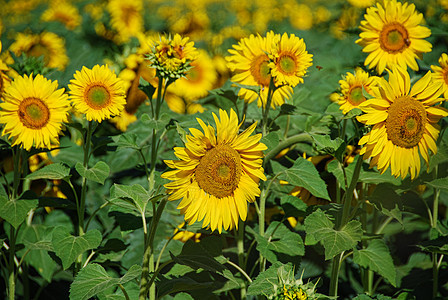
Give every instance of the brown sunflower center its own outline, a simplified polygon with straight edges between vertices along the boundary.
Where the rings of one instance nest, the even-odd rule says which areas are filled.
[[[50,52],[48,48],[46,46],[39,43],[32,46],[27,53],[30,56],[38,57],[43,56],[43,61],[44,59],[45,64],[49,64],[48,63],[50,59]]]
[[[382,49],[390,53],[402,52],[409,47],[410,43],[408,31],[406,29],[402,24],[395,22],[391,22],[393,23],[386,24],[383,28],[380,34],[379,41]]]
[[[124,6],[122,9],[122,20],[125,24],[126,26],[130,26],[131,23],[133,19],[137,17],[138,13],[137,9],[133,6]]]
[[[268,56],[266,55],[260,55],[256,58],[255,58],[251,65],[250,70],[251,73],[257,83],[261,86],[269,86],[271,76],[270,75],[270,67],[268,66],[269,60]]]
[[[49,109],[45,103],[40,99],[32,97],[26,98],[20,103],[18,110],[18,114],[21,121],[24,126],[31,129],[39,129],[45,126],[48,122],[50,117],[50,113]]]
[[[3,72],[0,71],[0,98],[2,94],[4,89],[4,85]]]
[[[99,85],[91,85],[87,90],[85,94],[85,101],[88,106],[94,109],[98,110],[108,106],[109,105],[111,100],[111,96],[108,90],[105,86]]]
[[[423,136],[425,129],[427,114],[426,116],[426,111],[422,103],[410,97],[404,97],[395,100],[388,109],[388,117],[386,121],[386,130],[388,137],[393,143],[394,145],[406,148],[411,148],[418,145]]]
[[[195,174],[199,187],[209,194],[219,198],[230,196],[237,187],[240,180],[242,169],[240,155],[236,150],[226,145],[220,145],[208,151],[202,158],[196,169]]]
[[[281,56],[278,62],[279,69],[283,74],[290,75],[295,73],[296,69],[296,62],[294,58],[288,55],[284,55],[282,56]]]
[[[352,105],[357,106],[366,100],[366,99],[363,94],[362,90],[362,86],[353,86],[350,90],[348,97],[348,99],[347,99]]]

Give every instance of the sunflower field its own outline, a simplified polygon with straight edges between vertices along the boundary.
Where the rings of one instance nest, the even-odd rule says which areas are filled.
[[[0,299],[141,300],[152,299],[337,299],[376,300],[448,299],[448,0],[262,0],[133,0],[0,0]]]

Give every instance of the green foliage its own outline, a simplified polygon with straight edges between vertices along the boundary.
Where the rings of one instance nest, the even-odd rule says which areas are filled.
[[[92,168],[88,168],[84,167],[82,163],[76,163],[75,168],[78,173],[82,176],[89,180],[102,184],[104,184],[104,182],[107,178],[109,176],[110,170],[109,165],[104,162],[100,161],[99,160]]]
[[[263,272],[259,274],[256,278],[250,285],[248,289],[248,295],[269,295],[274,293],[279,285],[280,285],[279,278],[285,277],[289,274],[293,272],[293,266],[290,264],[283,264],[279,262],[275,262],[270,268]]]
[[[76,277],[70,289],[70,300],[86,300],[110,288],[118,285],[122,285],[132,280],[141,275],[141,266],[134,265],[120,278],[111,277],[101,265],[94,263],[92,263],[83,268]]]
[[[353,258],[354,262],[365,268],[367,268],[373,271],[378,273],[390,282],[394,286],[396,286],[396,271],[389,250],[387,246],[383,240],[376,239],[369,242],[367,248],[359,250],[354,249]]]
[[[325,258],[326,260],[330,259],[344,251],[353,249],[361,239],[362,235],[361,223],[359,221],[353,220],[349,222],[339,230],[335,229],[335,224],[330,219],[322,210],[318,209],[305,219],[305,229],[306,233],[311,235],[316,241],[321,242],[325,249]]]
[[[313,164],[305,159],[299,156],[292,167],[287,169],[281,173],[277,178],[288,181],[291,184],[295,186],[303,187],[312,193],[314,196],[325,199],[330,200],[326,186],[325,182],[320,178],[319,174]]]
[[[52,236],[52,245],[57,256],[61,259],[64,270],[69,268],[72,263],[76,261],[78,257],[88,250],[97,248],[100,244],[102,240],[101,233],[97,230],[91,230],[80,236],[75,236],[71,235],[69,231],[65,228],[61,226],[57,226],[53,231]]]
[[[31,193],[26,192],[18,199],[9,199],[3,189],[0,189],[0,217],[4,219],[9,223],[16,229],[20,226],[25,219],[28,214],[32,209],[36,208],[38,201],[35,196]]]
[[[45,166],[34,172],[27,175],[26,179],[32,180],[43,179],[48,179],[52,180],[65,179],[69,178],[70,174],[70,168],[65,165],[61,163],[56,163]]]

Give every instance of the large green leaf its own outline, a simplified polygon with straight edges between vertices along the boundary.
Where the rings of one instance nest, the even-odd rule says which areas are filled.
[[[291,195],[287,195],[287,196],[281,198],[281,206],[283,209],[287,217],[295,217],[304,216],[305,213],[308,207],[300,198]]]
[[[336,230],[334,224],[324,212],[318,209],[305,219],[305,227],[306,233],[311,235],[316,241],[321,242],[325,249],[325,256],[326,260],[330,259],[344,251],[354,248],[361,239],[362,233],[361,223],[357,221],[353,220],[349,222],[339,230]]]
[[[247,291],[248,295],[264,295],[266,296],[274,294],[276,288],[279,287],[279,277],[283,278],[294,277],[294,270],[292,264],[283,264],[279,262],[275,262],[270,268],[263,272],[259,274],[256,278],[250,285]]]
[[[32,193],[27,193],[27,192],[22,195],[20,199],[9,200],[5,193],[0,193],[0,217],[4,219],[9,223],[15,228],[17,229],[20,224],[24,221],[29,212],[33,209],[37,207],[38,200],[33,197]]]
[[[448,191],[448,177],[444,177],[446,178],[440,178],[427,182],[426,183],[432,187],[435,188],[440,189],[444,189],[442,190]]]
[[[19,242],[24,244],[26,249],[30,250],[26,257],[26,262],[36,269],[37,271],[47,282],[51,282],[52,277],[59,265],[49,256],[48,252],[54,251],[51,241],[51,233],[53,228],[42,225],[33,225],[31,226],[22,227],[19,238]]]
[[[347,182],[347,186],[349,186],[353,176],[354,170],[356,165],[357,164],[353,163],[343,169],[344,168],[341,163],[336,160],[332,160],[327,166],[327,170],[333,174],[337,179],[342,189],[345,190],[346,188],[345,182]],[[345,170],[345,174],[347,178],[344,178],[344,172]]]
[[[137,265],[133,265],[123,277],[119,278],[112,278],[100,264],[92,263],[83,268],[76,277],[70,288],[70,300],[86,300],[102,292],[107,289],[119,284],[123,284],[141,275],[141,267]]]
[[[61,226],[59,226],[54,229],[52,239],[52,244],[56,254],[61,260],[63,265],[64,270],[70,267],[70,266],[77,258],[81,254],[90,249],[96,248],[100,245],[102,238],[101,233],[97,230],[91,230],[81,236],[75,236],[71,235],[67,229]]]
[[[303,241],[300,235],[291,231],[283,224],[275,221],[271,223],[266,232],[265,236],[255,235],[257,242],[257,249],[266,259],[272,263],[279,261],[286,263],[287,262],[293,262],[297,267],[300,263],[300,259],[304,254],[305,251]]]
[[[319,152],[322,152],[330,155],[335,157],[336,158],[341,162],[343,161],[343,155],[346,149],[346,143],[340,138],[339,137],[333,140],[331,138],[329,135],[314,135],[312,136],[315,142],[316,148]]]
[[[27,179],[31,180],[44,179],[56,180],[68,178],[70,174],[70,168],[65,165],[66,164],[60,163],[56,163],[45,166],[34,172],[27,175],[26,178]]]
[[[383,240],[376,239],[371,241],[366,249],[359,250],[355,249],[353,253],[353,261],[363,267],[367,268],[373,271],[378,273],[390,282],[394,286],[396,286],[396,272],[394,264],[388,248]]]
[[[140,147],[137,142],[137,138],[138,138],[137,134],[133,133],[124,133],[120,135],[113,138],[117,146],[117,150],[124,149],[122,148],[140,149]]]
[[[317,197],[325,199],[330,200],[325,182],[323,181],[315,167],[311,162],[299,156],[292,167],[284,171],[279,177],[279,178],[287,181],[291,184],[296,186],[303,187],[309,191],[312,194]]]
[[[391,184],[379,184],[375,189],[372,194],[367,196],[367,199],[386,215],[394,218],[402,224],[403,224],[402,217],[402,203],[400,195],[399,196]]]
[[[136,207],[141,214],[145,213],[146,207],[151,196],[141,185],[137,184],[131,186],[127,185],[115,184],[111,187],[110,194],[112,199],[120,198],[125,199],[130,199],[134,202]]]
[[[89,180],[100,183],[100,184],[104,184],[105,179],[106,180],[110,173],[110,168],[105,162],[99,161],[91,168],[85,168],[82,163],[78,162],[76,163],[75,168],[78,173]]]

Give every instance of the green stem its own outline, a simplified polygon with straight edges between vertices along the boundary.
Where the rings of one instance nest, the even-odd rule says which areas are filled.
[[[245,263],[244,241],[244,235],[245,227],[244,229],[245,224],[240,218],[239,220],[238,231],[236,236],[237,240],[238,261],[239,266],[241,266],[241,273],[246,275],[250,282],[251,280],[244,271],[245,267],[244,263]],[[246,297],[246,285],[244,282],[241,286],[240,295],[241,295],[241,299],[245,299]]]
[[[329,296],[332,297],[337,297],[338,283],[339,272],[340,268],[341,260],[343,256],[344,252],[342,252],[332,259],[332,269],[331,274],[330,287]]]
[[[8,288],[8,299],[10,300],[14,300],[15,298],[15,264],[14,260],[15,254],[16,234],[15,229],[11,224],[10,227],[10,236],[9,263],[9,267]]]
[[[79,223],[78,226],[78,230],[79,236],[83,235],[84,233],[84,221],[85,207],[85,203],[87,188],[87,178],[83,176],[82,182],[82,186],[80,203],[78,209],[78,219]],[[84,154],[83,165],[85,169],[86,167],[87,169],[89,160],[90,154],[91,141],[92,133],[92,128],[93,124],[92,121],[89,121],[84,146],[83,145]]]
[[[117,285],[119,286],[123,293],[126,300],[130,300],[129,296],[126,291],[122,284]]]
[[[274,79],[275,78],[271,77],[269,85],[268,95],[267,98],[266,105],[263,105],[263,123],[262,132],[264,137],[268,132],[267,119],[268,121],[269,112],[272,100],[273,94],[275,92],[276,88],[274,83]]]
[[[252,282],[252,280],[246,272],[238,265],[229,260],[228,260],[225,262],[232,266],[236,268],[251,284]],[[243,297],[242,299],[244,299]]]
[[[436,253],[432,253],[433,273],[433,298],[434,300],[437,296],[438,292],[438,279],[439,271],[438,254]],[[438,224],[438,208],[440,195],[440,191],[437,187],[434,190],[434,196],[431,226],[433,230],[437,230]],[[434,171],[434,176],[436,179],[438,175],[438,168],[436,167]]]
[[[302,142],[312,142],[312,140],[311,136],[307,133],[301,133],[296,135],[295,135],[288,138],[282,141],[275,147],[266,154],[263,163],[264,165],[273,158],[284,149],[289,147],[292,145]]]
[[[140,286],[140,290],[139,299],[144,300],[149,292],[150,300],[155,299],[155,285],[152,285],[153,281],[148,282],[149,274],[154,272],[154,254],[153,243],[157,227],[161,216],[167,202],[164,198],[159,204],[156,211],[153,213],[153,217],[150,226],[149,232],[145,236],[145,245],[144,258]]]

